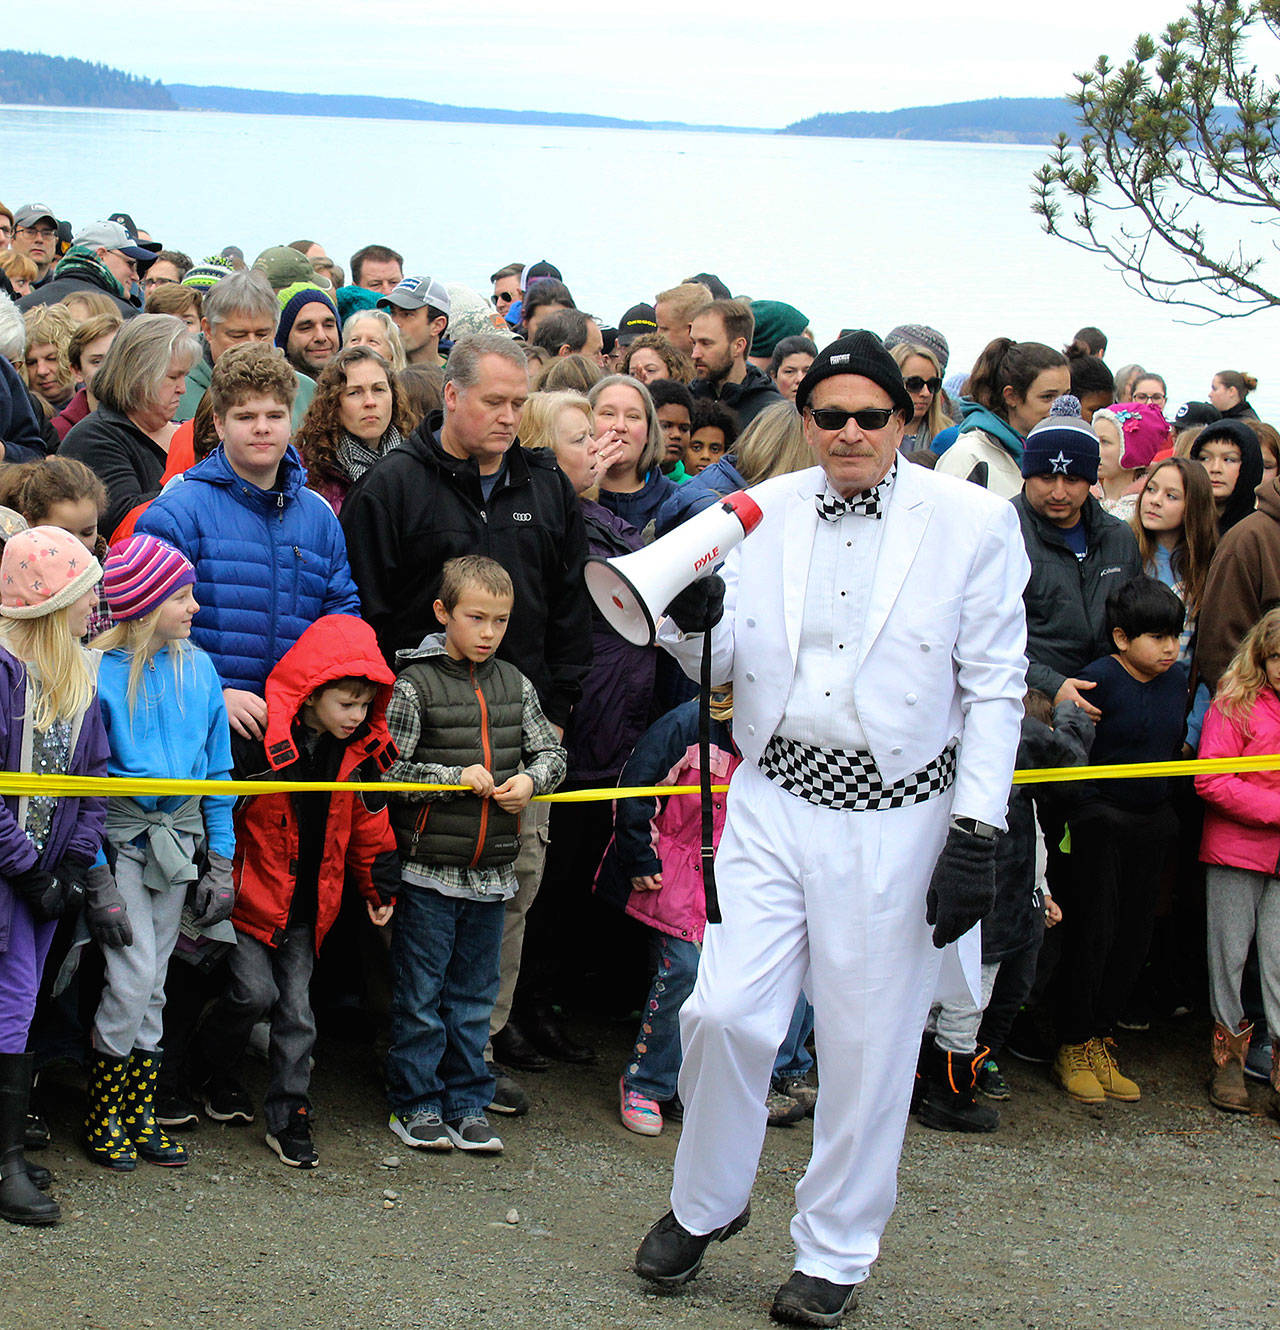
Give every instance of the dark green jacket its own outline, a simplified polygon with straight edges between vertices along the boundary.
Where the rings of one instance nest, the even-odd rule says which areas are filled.
[[[398,678],[411,684],[416,694],[420,729],[415,752],[401,755],[411,762],[463,768],[477,763],[486,766],[498,785],[519,771],[522,753],[523,676],[512,664],[495,658],[478,663],[456,660],[441,650],[431,654],[403,653],[412,657]],[[518,852],[518,815],[504,812],[493,799],[468,794],[424,804],[395,800],[391,803],[391,818],[403,862],[481,868],[513,862]]]

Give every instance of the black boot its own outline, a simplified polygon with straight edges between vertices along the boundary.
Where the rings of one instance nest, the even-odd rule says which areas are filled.
[[[978,1048],[974,1054],[958,1054],[939,1048],[935,1043],[925,1056],[924,1087],[919,1106],[918,1119],[924,1125],[938,1130],[983,1133],[995,1131],[999,1127],[1000,1117],[998,1110],[976,1101],[975,1088],[977,1070],[989,1051],[984,1047]]]
[[[663,1288],[676,1288],[693,1279],[701,1268],[705,1252],[712,1242],[723,1242],[747,1227],[750,1216],[750,1203],[736,1219],[706,1235],[694,1235],[684,1228],[669,1210],[649,1231],[638,1249],[633,1268],[637,1275]]]
[[[564,1028],[558,1015],[548,1003],[537,1003],[526,1012],[522,1012],[518,1027],[537,1051],[557,1061],[583,1065],[596,1062],[597,1053],[592,1047],[576,1042]]]
[[[42,1193],[32,1182],[23,1153],[23,1147],[34,1062],[33,1054],[0,1054],[0,1218],[12,1223],[36,1226],[53,1225],[61,1220],[61,1212],[57,1202]]]
[[[915,1073],[909,1112],[914,1115],[918,1113],[925,1088],[929,1060],[934,1048],[934,1034],[926,1030],[922,1035]]]

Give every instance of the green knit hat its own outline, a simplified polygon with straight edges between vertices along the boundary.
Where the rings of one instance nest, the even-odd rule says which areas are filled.
[[[804,334],[808,326],[808,319],[801,311],[786,303],[767,300],[751,301],[750,308],[755,320],[753,340],[748,354],[752,357],[768,357],[772,355],[777,342],[786,337]]]

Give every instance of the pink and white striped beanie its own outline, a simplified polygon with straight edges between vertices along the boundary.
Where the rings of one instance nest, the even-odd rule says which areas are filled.
[[[196,582],[194,567],[182,553],[167,542],[152,535],[136,534],[112,547],[104,564],[104,587],[112,618],[119,622],[143,617],[155,610],[173,593]]]

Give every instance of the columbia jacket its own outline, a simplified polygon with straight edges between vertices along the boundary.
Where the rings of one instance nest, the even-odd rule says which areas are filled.
[[[1064,681],[1113,649],[1106,632],[1105,600],[1110,592],[1143,571],[1136,541],[1128,526],[1105,513],[1096,499],[1088,496],[1081,513],[1088,549],[1082,562],[1067,545],[1059,528],[1035,512],[1021,493],[1011,502],[1019,520],[1032,571],[1024,592],[1027,624],[1028,685],[1042,690],[1053,700]]]
[[[591,614],[584,579],[587,542],[577,498],[550,450],[525,451],[516,441],[506,452],[503,473],[487,501],[483,496],[477,464],[446,453],[438,441],[442,415],[434,412],[401,448],[385,456],[350,489],[340,515],[365,620],[373,626],[387,661],[394,663],[398,650],[413,648],[439,628],[433,610],[444,563],[452,557],[479,553],[495,558],[511,575],[515,592],[512,616],[498,655],[514,664],[533,683],[547,718],[563,728],[591,663]]]
[[[382,658],[372,631],[353,615],[329,615],[309,626],[265,681],[268,719],[265,741],[253,742],[234,737],[236,779],[318,779],[316,772],[301,770],[297,737],[302,704],[318,687],[340,678],[363,677],[377,685],[377,692],[365,720],[340,749],[333,781],[377,781],[396,755],[384,719],[393,677]],[[236,810],[237,850],[234,862],[237,898],[232,920],[238,930],[274,948],[283,938],[297,881],[299,854],[298,816],[293,795],[282,793],[243,798]],[[317,891],[315,942],[317,950],[337,915],[347,874],[364,897],[376,904],[394,897],[400,875],[384,795],[329,794]]]
[[[225,686],[261,694],[269,672],[310,625],[327,614],[359,614],[359,598],[351,578],[342,533],[335,515],[323,499],[305,487],[305,470],[292,446],[282,458],[275,488],[265,491],[243,480],[232,470],[221,447],[169,485],[137,522],[136,531],[162,537],[183,552],[196,568],[195,596],[201,607],[193,623],[192,637],[210,656]]]

